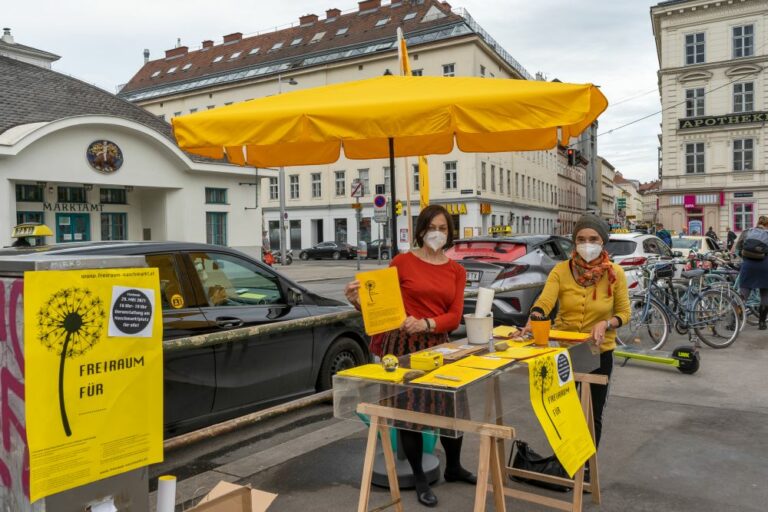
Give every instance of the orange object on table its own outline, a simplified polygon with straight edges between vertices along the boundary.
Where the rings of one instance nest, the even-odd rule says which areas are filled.
[[[548,346],[551,324],[550,320],[531,320],[531,326],[535,345],[540,346]]]

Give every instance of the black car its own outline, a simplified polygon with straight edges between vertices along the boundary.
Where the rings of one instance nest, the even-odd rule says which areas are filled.
[[[389,260],[391,253],[391,249],[389,244],[387,244],[385,240],[381,239],[376,239],[367,244],[367,252],[366,259],[379,259],[379,249],[380,251],[380,255],[382,260]]]
[[[164,361],[164,422],[166,435],[177,434],[330,388],[332,375],[337,371],[368,362],[370,357],[361,319],[352,319],[315,327],[307,327],[275,336],[257,336],[238,342],[166,353]],[[225,247],[202,244],[165,242],[97,242],[28,249],[8,249],[0,251],[0,255],[44,251],[52,255],[143,255],[148,265],[159,269],[165,339],[219,332],[242,327],[304,318],[351,309],[348,305],[313,293],[245,254]]]
[[[336,260],[343,259],[351,259],[357,256],[357,249],[353,246],[345,243],[335,242],[321,242],[308,249],[303,249],[299,254],[300,259],[305,261],[309,259],[323,259],[328,258]]]

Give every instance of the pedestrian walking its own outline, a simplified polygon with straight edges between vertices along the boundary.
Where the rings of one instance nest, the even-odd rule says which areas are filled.
[[[728,252],[732,251],[734,244],[737,238],[737,236],[730,227],[728,229],[727,227],[726,248]]]
[[[376,343],[372,343],[371,352],[377,355],[390,354],[401,356],[426,349],[449,341],[448,334],[458,327],[463,311],[466,274],[465,268],[447,257],[444,251],[453,245],[454,229],[451,217],[445,208],[439,205],[430,205],[422,210],[416,221],[415,238],[417,249],[397,255],[389,265],[397,268],[402,296],[407,317],[401,327],[376,338]],[[418,502],[433,508],[439,501],[431,489],[422,467],[423,440],[421,432],[400,429],[400,438],[404,452],[413,472]],[[446,456],[446,468],[444,474],[446,481],[460,481],[475,485],[477,480],[475,475],[462,467],[460,460],[462,437],[450,437],[442,435],[440,439]],[[442,395],[422,390],[415,390],[408,396],[407,406],[414,409],[427,408],[428,412],[449,416],[453,416],[453,402]],[[360,282],[356,280],[346,285],[345,294],[352,305],[360,309],[359,294]],[[457,403],[456,409],[467,404]]]
[[[704,235],[714,240],[715,241],[719,241],[719,239],[716,233],[713,228],[713,227],[710,226],[708,230]]]
[[[736,252],[742,256],[742,263],[739,275],[739,283],[742,295],[746,299],[751,294],[753,290],[758,289],[760,294],[760,303],[758,314],[760,330],[766,330],[766,319],[768,315],[768,216],[760,216],[756,227],[745,230],[740,238],[736,243]]]
[[[659,238],[670,248],[672,248],[672,238],[670,233],[664,228],[663,224],[659,222],[656,226],[656,230],[655,235]]]

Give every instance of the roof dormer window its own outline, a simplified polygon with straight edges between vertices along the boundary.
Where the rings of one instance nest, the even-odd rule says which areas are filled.
[[[284,43],[282,42],[277,42],[271,47],[270,51],[274,51],[279,49],[282,48],[282,47]]]
[[[323,32],[319,32],[314,35],[310,41],[310,44],[319,42],[324,36],[326,32],[324,30]]]
[[[231,56],[230,54],[229,60],[233,60],[239,57],[242,53],[242,51],[236,51],[238,52],[234,52]]]
[[[167,74],[171,74],[175,73],[178,67],[179,66],[172,66],[167,72]]]
[[[344,27],[339,29],[338,29],[335,35],[338,36],[346,34],[348,31],[348,27]]]
[[[213,63],[217,63],[221,61],[223,59],[223,55],[219,55],[213,59]]]
[[[291,42],[291,46],[295,46],[301,43],[303,38],[299,37],[300,38],[296,38]]]
[[[254,48],[249,51],[249,55],[254,55],[259,53],[260,49],[261,48],[258,47]]]
[[[377,21],[375,25],[375,27],[380,27],[385,25],[389,22],[391,18],[387,17],[388,18],[383,18]]]
[[[159,76],[161,72],[159,70],[152,73],[151,78],[155,78]]]
[[[182,71],[186,71],[190,69],[192,65],[192,63],[187,63],[182,67]]]
[[[418,12],[410,12],[404,16],[403,21],[407,21],[412,19],[416,17],[417,13]]]

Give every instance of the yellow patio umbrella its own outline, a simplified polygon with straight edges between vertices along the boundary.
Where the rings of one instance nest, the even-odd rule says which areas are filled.
[[[437,77],[383,76],[286,93],[178,117],[172,119],[174,134],[181,149],[201,156],[227,159],[233,164],[266,167],[330,164],[338,160],[342,149],[349,159],[390,158],[391,205],[396,203],[394,157],[449,153],[456,146],[463,152],[495,152],[551,149],[560,139],[564,145],[590,125],[607,107],[607,100],[595,85],[536,81],[463,77]],[[392,237],[396,237],[396,216],[392,214]]]

